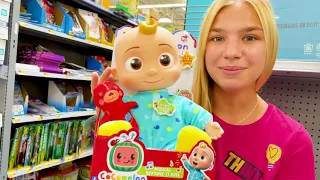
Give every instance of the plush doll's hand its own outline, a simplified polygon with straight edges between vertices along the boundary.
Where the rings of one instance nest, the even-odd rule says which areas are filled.
[[[115,81],[115,80],[112,76],[112,71],[110,67],[109,67],[107,68],[106,68],[102,75],[99,78],[99,75],[95,72],[92,73],[91,88],[91,92],[93,97],[94,95],[94,90],[98,85],[99,84],[100,84],[107,81]],[[96,112],[100,111],[99,110],[98,106],[96,109]]]
[[[205,130],[210,137],[215,140],[216,140],[221,137],[224,132],[224,131],[219,124],[220,123],[214,122],[209,122],[205,128]]]
[[[181,159],[183,162],[187,160],[187,157],[184,153]]]

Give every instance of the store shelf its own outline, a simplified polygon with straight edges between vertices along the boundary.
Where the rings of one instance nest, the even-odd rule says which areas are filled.
[[[74,2],[82,6],[81,8],[84,8],[90,11],[91,11],[95,12],[99,14],[100,18],[104,19],[105,21],[113,25],[113,26],[120,27],[127,25],[134,26],[138,25],[137,24],[134,20],[129,19],[118,15],[114,12],[105,8],[98,4],[93,1],[89,0],[71,0]]]
[[[0,79],[7,79],[7,74],[8,66],[2,65],[0,67]]]
[[[52,120],[61,119],[78,117],[89,116],[95,115],[97,113],[94,111],[78,111],[76,112],[66,112],[54,114],[46,115],[33,115],[29,114],[27,115],[15,116],[13,117],[12,122],[13,124],[24,123],[36,122],[48,120]]]
[[[91,76],[87,77],[89,76],[74,75],[58,74],[54,73],[38,72],[29,71],[20,69],[16,69],[16,74],[19,75],[26,76],[41,77],[50,78],[59,79],[63,79],[78,80],[91,81]]]
[[[74,155],[68,156],[63,159],[53,160],[46,162],[44,162],[36,166],[31,167],[27,167],[16,170],[9,171],[8,174],[7,172],[9,178],[12,178],[38,171],[40,171],[40,170],[52,167],[68,162],[87,157],[92,155],[93,151],[92,149],[88,149],[90,150],[86,150],[82,153],[79,154],[81,155]]]
[[[320,76],[320,59],[319,62],[313,61],[314,62],[302,61],[292,61],[278,60],[275,65],[274,69],[273,70],[273,75],[282,76],[289,76],[302,77],[319,78]]]
[[[36,25],[19,21],[20,28],[19,32],[40,37],[43,38],[47,38],[47,39],[65,43],[77,46],[86,47],[90,47],[97,48],[109,51],[113,51],[113,47],[102,44],[84,39],[82,39],[68,35],[64,33],[58,32]]]
[[[1,129],[3,125],[2,118],[2,114],[0,112],[0,129]],[[1,136],[1,131],[0,134]]]

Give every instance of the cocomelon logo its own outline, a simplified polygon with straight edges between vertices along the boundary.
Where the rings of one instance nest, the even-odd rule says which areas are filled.
[[[136,174],[129,175],[125,175],[114,173],[109,173],[105,171],[101,171],[103,172],[100,172],[98,176],[98,180],[147,180],[147,177],[145,176],[140,176]]]
[[[141,167],[143,163],[144,159],[144,154],[143,149],[140,144],[134,141],[137,136],[137,132],[131,131],[128,135],[124,133],[117,137],[110,139],[108,143],[109,149],[107,157],[107,162],[109,169],[113,172],[109,173],[105,172],[100,172],[99,176],[99,180],[111,179],[132,180],[139,180],[148,179],[144,176],[141,176],[136,173]]]

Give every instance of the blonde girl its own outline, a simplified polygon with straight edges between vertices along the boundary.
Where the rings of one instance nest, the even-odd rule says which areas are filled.
[[[207,11],[201,28],[198,49],[198,58],[193,86],[194,101],[209,111],[214,115],[214,120],[218,122],[224,130],[224,134],[219,140],[212,142],[217,153],[217,159],[215,166],[215,180],[256,180],[260,179],[267,180],[315,180],[315,172],[314,155],[312,141],[310,136],[303,126],[286,115],[273,105],[266,102],[258,96],[257,92],[269,78],[276,60],[278,49],[278,32],[272,7],[268,0],[215,0]]]

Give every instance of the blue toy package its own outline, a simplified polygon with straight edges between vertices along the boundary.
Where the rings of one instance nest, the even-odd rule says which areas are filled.
[[[64,15],[65,19],[65,33],[69,35],[83,39],[86,39],[85,25],[84,21],[75,8],[68,6],[60,2],[56,2],[57,7],[59,8]]]
[[[59,32],[64,32],[65,30],[65,20],[63,14],[61,17],[62,12],[58,10],[56,10],[57,8],[52,1],[53,0],[28,0],[27,10],[27,14],[28,13],[32,14],[32,20],[33,20],[37,21],[40,25],[51,30],[53,30]]]
[[[278,28],[280,41],[279,48],[278,60],[289,60],[312,61],[320,61],[320,21],[318,16],[319,12],[320,0],[308,0],[308,3],[305,3],[299,0],[292,0],[282,1],[276,0],[272,0],[272,5],[274,9]]]

